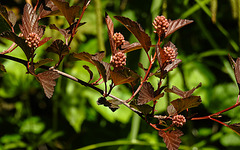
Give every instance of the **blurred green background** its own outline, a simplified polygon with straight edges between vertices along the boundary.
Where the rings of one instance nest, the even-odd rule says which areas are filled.
[[[111,17],[115,26],[115,32],[121,32],[129,42],[137,42],[136,38],[112,17],[118,15],[124,16],[138,22],[152,38],[152,43],[156,45],[156,38],[153,32],[152,22],[156,16],[162,14],[169,19],[191,19],[195,21],[171,35],[166,41],[171,40],[178,49],[178,58],[182,59],[181,65],[169,74],[168,80],[164,84],[174,85],[183,90],[189,90],[202,82],[202,86],[193,94],[202,96],[203,104],[197,108],[191,109],[192,114],[197,112],[199,117],[222,110],[236,103],[238,91],[232,69],[226,54],[230,54],[235,58],[239,57],[240,2],[236,0],[176,0],[172,1],[160,0],[92,0],[82,20],[88,23],[80,28],[71,46],[71,52],[79,52],[86,51],[93,54],[101,50],[106,51],[107,55],[105,61],[110,61],[110,47],[107,34],[107,28],[103,18],[106,11]],[[41,150],[54,149],[99,149],[110,150],[114,149],[123,150],[155,150],[166,149],[164,144],[157,132],[129,110],[123,106],[114,113],[104,106],[98,106],[96,102],[100,94],[68,79],[60,77],[57,82],[53,98],[49,100],[45,96],[40,84],[30,75],[26,74],[26,67],[10,60],[0,59],[1,63],[6,67],[7,72],[0,72],[0,150],[11,149],[37,149]],[[208,120],[190,121],[181,129],[184,133],[180,149],[202,149],[206,150],[229,149],[240,149],[240,137],[231,130],[215,122]],[[97,79],[97,70],[88,63],[80,61],[75,62],[66,57],[60,69],[87,82],[89,78],[88,72],[82,66],[87,63],[94,71]],[[128,53],[127,66],[139,73],[143,74],[142,70],[138,68],[138,61],[144,64],[145,68],[148,64],[146,54],[142,49]],[[25,0],[1,0],[0,3],[16,13],[19,19],[19,24]],[[235,123],[240,122],[239,107],[223,114],[221,121]],[[61,16],[42,19],[39,23],[47,25],[53,23],[62,28],[68,27],[67,21]],[[125,100],[131,96],[131,91],[128,85],[122,85],[114,89],[112,94]],[[52,40],[36,50],[36,60],[48,57],[57,60],[57,56],[46,52],[46,48],[51,44]],[[165,114],[169,98],[165,96],[157,104],[158,114]],[[44,36],[63,39],[60,33],[47,27]],[[13,43],[1,38],[0,51],[5,50]],[[18,48],[9,55],[25,59],[23,52]],[[72,5],[82,5],[84,0],[66,0]],[[157,78],[149,78],[153,85],[157,86]],[[176,95],[169,95],[171,101]],[[18,24],[15,31],[19,31]]]

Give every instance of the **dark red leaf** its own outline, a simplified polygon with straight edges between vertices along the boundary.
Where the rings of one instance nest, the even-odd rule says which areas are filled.
[[[109,107],[109,109],[113,111],[113,112],[117,110],[119,108],[121,108],[117,105],[123,104],[119,101],[114,99],[110,100],[106,100],[106,98],[104,97],[100,97],[97,102],[98,105],[105,105],[103,106]]]
[[[159,136],[161,136],[163,138],[164,142],[165,143],[167,148],[169,149],[167,150],[178,150],[179,147],[181,142],[180,136],[184,135],[183,134],[183,132],[179,130],[169,131],[166,132],[162,130],[159,131]]]
[[[46,50],[46,51],[55,53],[59,55],[59,57],[61,57],[67,55],[69,53],[69,49],[67,45],[61,40],[58,39],[54,41]]]
[[[177,114],[177,112],[173,105],[169,105],[167,108],[167,113],[168,111],[169,116],[173,116]]]
[[[181,64],[182,60],[178,59],[176,59],[176,60],[169,64],[164,68],[164,72],[167,73],[170,71],[171,71],[177,67],[180,62]]]
[[[36,75],[42,86],[44,90],[44,92],[47,98],[48,96],[49,100],[52,96],[54,91],[54,88],[56,84],[55,79],[56,79],[60,76],[57,72],[51,71],[47,71],[40,73]]]
[[[178,114],[183,111],[189,108],[197,107],[197,106],[201,104],[202,100],[201,102],[201,97],[199,96],[189,96],[191,97],[184,98],[180,98],[172,101],[171,103],[174,107],[178,113]]]
[[[87,65],[83,65],[83,68],[88,71],[88,72],[90,76],[90,77],[88,84],[92,79],[93,81],[93,73]]]
[[[234,69],[235,77],[239,88],[240,90],[240,58],[237,58],[236,63],[234,68],[236,69]]]
[[[114,25],[111,19],[107,13],[105,11],[105,21],[107,25],[108,31],[108,35],[111,48],[112,54],[115,54],[116,52],[116,46],[113,38],[114,32]]]
[[[28,60],[30,59],[31,53],[31,49],[27,44],[24,39],[23,39],[19,37],[14,33],[10,31],[8,31],[1,33],[0,36],[1,37],[5,38],[14,42],[19,46],[20,46],[23,51],[25,54]]]
[[[8,12],[6,8],[2,5],[0,3],[0,14],[8,24],[10,27],[14,27],[14,26],[16,23],[17,19],[14,13],[11,11]]]
[[[144,82],[140,91],[139,94],[137,101],[137,105],[142,105],[147,103],[154,99],[154,89],[150,82]]]
[[[233,124],[227,126],[233,130],[233,131],[239,135],[240,135],[240,123],[237,123]]]
[[[36,69],[43,65],[44,65],[53,61],[53,59],[47,58],[45,59],[43,59],[34,64],[34,68]]]
[[[108,76],[106,70],[109,70],[109,68],[105,68],[105,66],[107,67],[111,67],[105,64],[101,61],[97,60],[97,57],[102,57],[100,56],[102,52],[101,52],[98,54],[92,55],[86,52],[80,52],[82,53],[77,53],[73,54],[74,57],[78,59],[86,61],[91,63],[95,66],[97,67],[98,71],[102,76],[105,83],[108,79]]]
[[[139,75],[133,71],[128,68],[125,67],[121,70],[114,70],[110,72],[111,77],[112,81],[113,79],[114,85],[118,85],[128,83],[132,83],[134,85],[136,80],[140,79],[139,78]]]
[[[51,0],[58,8],[62,13],[65,17],[69,24],[70,25],[74,22],[75,18],[79,16],[80,8],[81,10],[80,6],[72,6],[70,7],[68,2],[65,2],[57,0]]]
[[[41,4],[39,8],[39,17],[42,18],[47,17],[53,15],[63,15],[60,11],[56,5],[54,5],[54,3],[50,0],[49,0],[46,2]],[[63,2],[64,2],[64,0],[60,0]]]
[[[131,20],[131,19],[121,16],[114,16],[115,20],[116,19],[126,27],[138,40],[147,53],[148,53],[149,50],[151,45],[151,40],[148,34],[146,34],[142,27],[136,22]]]
[[[50,37],[46,37],[44,38],[39,42],[38,47],[42,46],[44,44],[50,40],[52,38]]]
[[[182,19],[178,19],[176,20],[168,20],[169,24],[169,26],[167,32],[165,33],[165,37],[166,37],[173,33],[177,30],[193,22],[193,20]]]
[[[228,53],[229,60],[233,70],[235,70],[235,65],[236,63],[230,55]]]
[[[132,102],[131,100],[130,106],[138,110],[144,114],[145,115],[146,115],[150,114],[153,109],[150,105],[146,104],[139,105],[138,106],[137,101],[135,98]]]
[[[176,87],[174,86],[170,89],[165,89],[165,92],[169,92],[174,93],[182,97],[182,98],[186,98],[191,96],[194,91],[198,88],[201,87],[202,84],[200,83],[199,82],[198,86],[188,91],[182,91]]]

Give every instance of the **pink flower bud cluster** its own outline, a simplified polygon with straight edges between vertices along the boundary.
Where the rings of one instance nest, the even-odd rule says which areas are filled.
[[[38,45],[40,41],[40,39],[39,35],[33,32],[31,33],[29,33],[29,34],[25,41],[28,45],[28,46],[33,48],[38,46]]]
[[[126,58],[125,54],[120,51],[118,52],[113,56],[112,55],[111,61],[111,65],[112,63],[115,68],[122,67],[126,65]]]
[[[186,121],[186,120],[184,116],[182,115],[175,115],[174,117],[173,115],[172,122],[172,123],[178,127],[182,127],[184,123],[185,125]]]
[[[156,33],[160,35],[166,32],[167,32],[168,26],[169,28],[169,23],[167,19],[163,16],[157,16],[153,22],[152,24],[154,27],[156,31],[153,32]]]
[[[118,33],[114,33],[113,38],[114,40],[117,45],[117,47],[121,45],[125,42],[124,37],[120,32]]]
[[[166,61],[167,63],[172,62],[176,59],[176,53],[174,49],[170,47],[167,46],[163,48],[164,54],[164,56],[168,59]]]

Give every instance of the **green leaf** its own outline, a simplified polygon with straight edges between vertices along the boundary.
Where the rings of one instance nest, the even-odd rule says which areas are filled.
[[[65,17],[69,24],[70,25],[74,22],[75,18],[79,16],[80,8],[81,10],[80,6],[72,6],[70,7],[68,2],[64,2],[57,0],[51,0],[58,8],[62,13]]]
[[[180,98],[173,101],[171,103],[174,107],[178,113],[178,114],[183,111],[189,108],[197,107],[197,106],[201,104],[201,100],[200,96],[189,96],[191,97],[184,98]]]
[[[10,31],[7,31],[2,33],[1,32],[0,37],[1,37],[5,38],[14,42],[19,46],[20,46],[23,51],[25,54],[28,60],[30,59],[32,50],[27,44],[24,39],[23,39],[19,37],[14,33]]]
[[[69,49],[67,45],[61,40],[58,39],[54,41],[46,50],[46,51],[55,53],[59,55],[59,57],[61,57],[67,55],[69,53]]]
[[[41,121],[39,117],[31,117],[27,119],[21,124],[20,128],[20,132],[25,133],[30,133],[39,134],[44,130],[45,126],[46,125],[42,122]]]

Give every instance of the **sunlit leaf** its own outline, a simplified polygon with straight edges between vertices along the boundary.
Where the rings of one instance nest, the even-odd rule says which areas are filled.
[[[114,85],[118,85],[128,83],[135,83],[133,82],[139,79],[139,75],[133,71],[128,68],[125,67],[121,70],[114,70],[110,72],[111,76],[112,81],[113,79]]]
[[[116,46],[113,38],[114,32],[114,25],[111,19],[107,13],[105,11],[105,21],[107,25],[108,31],[108,35],[111,48],[112,53],[115,54],[116,50]]]
[[[164,142],[165,143],[167,148],[169,149],[167,150],[178,150],[179,147],[181,142],[180,136],[184,135],[183,134],[183,132],[179,130],[168,131],[166,132],[162,130],[159,131],[159,136],[161,136],[163,138]]]
[[[165,92],[169,92],[174,93],[182,97],[183,98],[185,98],[190,97],[197,88],[201,87],[202,84],[200,83],[199,82],[198,86],[188,91],[182,91],[175,86],[174,86],[170,89],[165,89]]]
[[[139,94],[137,101],[137,104],[140,105],[144,104],[151,101],[152,99],[153,101],[154,95],[154,89],[150,82],[144,82],[140,91]]]
[[[174,107],[178,113],[178,114],[183,111],[189,108],[197,107],[197,106],[201,104],[202,100],[201,102],[201,97],[199,96],[189,96],[191,97],[184,98],[180,98],[172,101],[171,103]]]
[[[55,53],[59,55],[59,57],[61,57],[68,54],[69,53],[69,49],[68,47],[62,40],[58,39],[54,41],[46,50],[46,51]]]
[[[14,27],[16,23],[17,19],[15,14],[11,11],[8,12],[6,8],[2,5],[0,3],[0,14],[8,24],[10,27]]]
[[[151,44],[151,40],[148,34],[146,34],[142,27],[141,27],[139,23],[136,22],[131,20],[131,19],[121,16],[114,16],[115,20],[116,19],[126,27],[138,40],[142,46],[145,50],[147,52],[149,51]]]
[[[28,60],[29,58],[30,60],[31,53],[31,49],[27,44],[24,39],[23,39],[19,37],[14,33],[10,31],[7,31],[2,33],[1,32],[0,37],[1,37],[5,38],[14,42],[19,46],[21,47],[21,48],[24,52]]]
[[[239,135],[240,135],[240,123],[236,123],[234,124],[228,125],[229,129],[230,128]]]
[[[38,47],[39,47],[47,42],[52,38],[50,37],[46,37],[44,38],[40,41],[39,42]]]
[[[53,61],[53,59],[47,58],[45,59],[43,59],[34,64],[34,67],[35,69],[40,67],[40,66],[44,65]]]
[[[46,71],[41,73],[40,73],[36,75],[44,90],[44,92],[47,98],[48,96],[49,100],[52,96],[54,91],[54,88],[56,84],[55,79],[59,78],[60,75],[56,72],[52,71]]]
[[[173,105],[169,105],[167,108],[167,113],[168,111],[169,116],[173,116],[177,114],[177,112]]]
[[[68,2],[65,2],[57,0],[51,0],[58,8],[62,13],[63,14],[70,25],[74,22],[75,18],[79,16],[80,8],[81,10],[80,6],[72,6],[70,7]]]
[[[193,22],[193,20],[182,19],[178,19],[176,20],[168,20],[169,24],[169,26],[167,32],[165,33],[165,37],[166,37],[173,33],[177,30]]]

